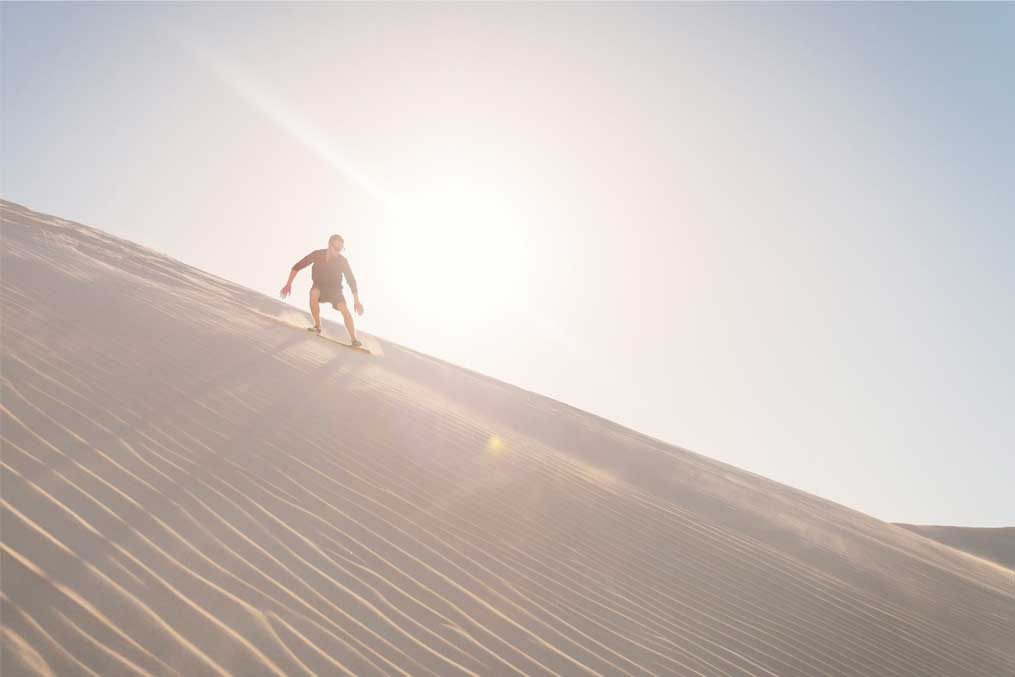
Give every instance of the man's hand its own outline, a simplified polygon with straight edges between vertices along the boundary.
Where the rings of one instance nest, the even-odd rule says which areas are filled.
[[[291,293],[291,284],[287,283],[280,291],[280,298],[284,298],[288,297]]]
[[[354,308],[356,312],[358,315],[362,315],[364,311],[364,307],[358,299],[356,299],[354,304]]]

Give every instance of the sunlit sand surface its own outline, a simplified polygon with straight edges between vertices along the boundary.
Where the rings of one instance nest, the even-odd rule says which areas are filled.
[[[837,505],[647,437],[556,402],[379,340],[380,357],[353,352],[277,321],[293,308],[97,230],[3,203],[2,580],[4,675],[147,674],[420,674],[985,675],[1015,675],[1015,571]]]

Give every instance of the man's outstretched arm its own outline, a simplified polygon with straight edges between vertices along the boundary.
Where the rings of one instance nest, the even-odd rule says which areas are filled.
[[[280,291],[280,296],[285,299],[291,292],[291,285],[299,271],[309,265],[313,259],[313,252],[311,252],[292,267],[289,277],[286,283]]]

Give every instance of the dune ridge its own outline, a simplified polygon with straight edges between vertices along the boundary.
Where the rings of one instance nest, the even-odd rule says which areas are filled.
[[[899,526],[957,549],[999,564],[1015,571],[1015,527],[985,528],[926,525],[918,525],[903,523],[895,523]]]
[[[293,308],[109,234],[4,201],[2,205],[2,608],[3,674],[506,674],[1015,675],[1015,578],[1010,570],[813,496],[623,428],[565,405],[378,339],[384,355],[371,358],[274,322]]]

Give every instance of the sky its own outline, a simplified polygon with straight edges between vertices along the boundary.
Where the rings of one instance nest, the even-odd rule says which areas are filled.
[[[0,195],[30,208],[98,227],[269,295],[277,295],[293,263],[340,232],[366,308],[359,329],[581,408],[650,435],[891,521],[982,526],[1015,526],[1015,109],[1015,4],[613,4],[218,4],[1,4]],[[289,302],[305,308],[310,276],[303,273]]]

